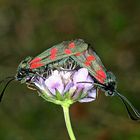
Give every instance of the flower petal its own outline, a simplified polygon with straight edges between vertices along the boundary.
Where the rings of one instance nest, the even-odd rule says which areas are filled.
[[[95,100],[95,99],[87,97],[88,98],[86,98],[79,100],[80,103],[91,102]]]
[[[36,85],[39,89],[44,91],[45,90],[43,86],[37,82],[35,82],[35,87]]]
[[[97,91],[97,89],[93,89],[89,91],[88,92],[88,97],[92,97],[92,98],[96,99]]]
[[[86,83],[77,83],[80,82],[85,82],[87,78],[88,74],[88,70],[86,68],[82,68],[80,69],[76,72],[75,73],[73,77],[73,81],[76,86],[77,84],[77,87],[83,88],[85,84]]]
[[[94,85],[94,81],[91,77],[91,76],[88,75],[87,80],[86,78],[86,82],[91,82],[89,83],[84,83],[84,90],[86,90],[86,91],[91,89],[91,87],[92,89]]]
[[[45,86],[44,81],[42,77],[37,77],[31,80],[34,80],[32,81],[39,89],[44,91],[45,90]]]
[[[71,81],[71,77],[74,72],[66,71],[61,71],[60,74],[62,78],[64,83],[66,84]]]
[[[51,91],[53,95],[54,94],[55,96],[56,92],[56,88],[62,95],[64,89],[64,85],[62,81],[61,77],[58,71],[56,69],[53,74],[47,79],[46,79],[45,83],[47,87],[50,91],[50,93]]]
[[[70,90],[70,88],[74,86],[73,82],[69,82],[65,87],[64,92],[65,93]]]
[[[95,100],[96,98],[96,89],[91,89],[93,90],[89,90],[87,95],[88,96],[84,98],[80,100],[78,101],[82,103],[85,102],[90,102]]]
[[[85,81],[87,78],[88,74],[88,70],[86,68],[82,68],[80,69],[76,72],[75,73],[73,77],[73,79],[74,83],[81,82],[81,81]]]

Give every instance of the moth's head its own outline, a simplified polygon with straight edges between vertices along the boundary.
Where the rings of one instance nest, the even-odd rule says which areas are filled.
[[[107,74],[107,79],[106,83],[107,87],[111,92],[116,90],[117,86],[117,83],[116,78],[114,74],[112,72],[108,71]]]
[[[29,62],[33,59],[30,57],[26,57],[25,59],[21,61],[18,67],[18,69],[28,69],[29,67]]]
[[[107,71],[107,78],[110,79],[110,80],[115,82],[116,81],[116,77],[111,71]]]
[[[31,57],[27,57],[22,61],[21,62],[18,67],[17,69],[17,73],[15,77],[16,79],[17,80],[22,82],[20,83],[25,83],[28,79],[29,81],[30,76],[29,78],[29,62],[30,62],[32,58]]]

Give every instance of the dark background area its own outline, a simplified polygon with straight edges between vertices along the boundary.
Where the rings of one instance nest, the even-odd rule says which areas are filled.
[[[17,67],[21,60],[28,56],[35,56],[50,47],[64,40],[69,40],[77,38],[81,38],[92,45],[102,60],[108,70],[111,70],[116,75],[118,83],[118,90],[130,99],[135,106],[140,110],[140,49],[140,0],[108,0],[104,1],[94,0],[74,0],[68,1],[60,0],[53,0],[49,1],[45,0],[10,0],[0,0],[0,80],[7,76],[15,75]],[[7,90],[2,103],[0,105],[0,140],[68,140],[69,138],[65,126],[61,107],[46,102],[35,92],[28,89],[25,84],[21,84],[17,82],[13,82]],[[71,108],[71,118],[75,134],[78,140],[140,140],[140,123],[132,121],[128,117],[124,106],[118,98],[114,97],[106,97],[102,91],[95,102],[84,104],[76,103]],[[0,87],[1,91],[4,85],[3,83]]]

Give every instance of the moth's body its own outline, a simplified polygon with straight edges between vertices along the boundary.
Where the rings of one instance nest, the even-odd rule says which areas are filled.
[[[21,62],[18,68],[18,72],[16,76],[16,79],[22,83],[30,83],[30,79],[34,77],[39,75],[42,76],[46,75],[46,77],[50,75],[52,70],[56,69],[58,70],[71,71],[77,69],[81,67],[86,67],[89,71],[90,75],[94,78],[97,83],[104,86],[97,87],[99,88],[106,92],[106,95],[115,95],[113,94],[116,89],[116,79],[113,73],[107,71],[103,65],[100,59],[92,49],[83,40],[79,39],[79,40],[70,41],[66,41],[59,44],[57,45],[60,47],[53,47],[44,52],[33,59],[31,57],[27,57],[26,59]],[[62,51],[64,53],[63,58],[61,55],[60,57],[60,52],[62,55]],[[50,54],[52,50],[54,50],[54,54]],[[71,49],[69,47],[70,44],[74,46],[71,46]],[[101,72],[101,75],[96,72]],[[54,57],[55,59],[51,59]],[[75,49],[76,50],[71,50],[73,49]],[[60,48],[61,52],[59,50]],[[89,59],[89,60],[86,59],[90,58]],[[57,49],[57,54],[56,52]],[[45,61],[46,58],[46,63]]]

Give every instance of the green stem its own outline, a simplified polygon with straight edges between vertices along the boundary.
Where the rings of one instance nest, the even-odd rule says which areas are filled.
[[[65,121],[68,133],[71,140],[76,140],[76,139],[73,132],[70,120],[69,111],[69,106],[62,105],[64,114]]]

